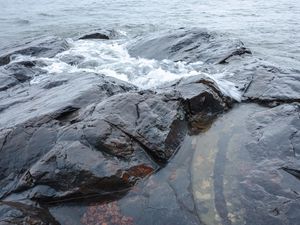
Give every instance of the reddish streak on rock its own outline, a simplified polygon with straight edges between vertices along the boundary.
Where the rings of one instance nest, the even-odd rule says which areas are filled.
[[[131,182],[129,181],[133,178],[134,179],[139,178],[143,178],[152,173],[153,173],[154,169],[152,167],[145,165],[139,165],[131,168],[122,174],[122,179],[123,179],[127,182]]]
[[[82,224],[87,225],[133,225],[133,218],[131,217],[127,217],[121,214],[119,207],[116,202],[112,202],[100,205],[95,205],[89,206],[87,210],[83,216],[81,220]]]

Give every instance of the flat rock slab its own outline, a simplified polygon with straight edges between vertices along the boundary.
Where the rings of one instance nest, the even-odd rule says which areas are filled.
[[[296,140],[300,129],[299,104],[291,104],[281,105],[271,109],[259,107],[257,105],[245,104],[234,109],[220,118],[206,133],[194,138],[196,150],[193,161],[193,189],[199,216],[205,224],[259,224],[263,221],[268,224],[296,224],[299,219],[299,186],[298,169],[300,164]]]

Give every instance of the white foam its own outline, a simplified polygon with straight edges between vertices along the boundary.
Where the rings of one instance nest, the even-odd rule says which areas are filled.
[[[76,41],[68,40],[71,48],[59,54],[53,58],[38,58],[41,60],[47,65],[41,68],[45,70],[50,74],[82,72],[92,72],[109,76],[131,83],[142,89],[152,89],[165,83],[179,79],[183,77],[191,76],[201,74],[210,78],[216,82],[222,92],[238,101],[241,99],[241,95],[233,83],[225,79],[223,74],[206,74],[199,72],[199,68],[204,63],[198,62],[191,64],[187,64],[184,62],[175,62],[168,60],[164,60],[160,61],[142,58],[135,58],[130,56],[128,52],[125,44],[114,41],[102,41],[80,40]],[[69,65],[62,60],[66,57],[73,58],[83,58],[78,65]],[[20,56],[15,59],[15,61],[23,61],[26,56]],[[38,82],[40,79],[34,79],[34,82]]]

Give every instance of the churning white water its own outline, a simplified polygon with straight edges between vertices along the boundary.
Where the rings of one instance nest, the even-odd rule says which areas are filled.
[[[209,74],[201,72],[197,68],[201,67],[202,62],[199,62],[188,64],[184,62],[175,62],[168,60],[164,60],[160,61],[152,59],[139,58],[131,57],[127,51],[126,44],[119,41],[108,41],[80,40],[74,41],[69,38],[68,42],[71,48],[57,55],[53,58],[36,58],[28,56],[20,56],[15,59],[15,61],[26,60],[38,60],[42,61],[44,65],[41,68],[47,72],[47,74],[69,73],[82,72],[83,76],[85,72],[91,72],[116,78],[133,84],[142,89],[153,89],[167,82],[177,80],[183,77],[191,76],[200,74],[214,80],[224,94],[233,98],[239,102],[242,96],[233,83],[224,79],[224,73],[214,74]],[[32,80],[32,83],[37,83],[43,79],[43,76],[38,76]],[[66,62],[66,59],[73,60],[75,61],[71,64]]]

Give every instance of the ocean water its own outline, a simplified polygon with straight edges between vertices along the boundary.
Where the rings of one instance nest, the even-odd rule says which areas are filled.
[[[142,88],[153,88],[162,83],[174,80],[181,77],[199,74],[195,65],[187,65],[183,62],[176,63],[165,60],[159,61],[133,58],[129,56],[125,44],[136,37],[153,32],[174,29],[182,27],[199,27],[218,32],[227,33],[233,37],[241,39],[252,51],[256,56],[266,59],[280,66],[296,69],[300,69],[300,0],[275,0],[271,1],[259,0],[212,0],[208,1],[200,0],[171,1],[163,0],[104,0],[100,1],[92,0],[73,0],[72,2],[63,0],[45,0],[41,1],[31,0],[0,0],[0,51],[16,44],[20,44],[24,39],[41,36],[56,35],[68,39],[71,49],[58,55],[52,59],[43,59],[47,64],[44,68],[50,73],[72,72],[76,70],[97,72],[133,83]],[[73,41],[69,38],[100,28],[114,29],[124,35],[124,39],[115,42]],[[203,74],[216,80],[222,90],[239,101],[239,95],[234,88],[234,84],[222,79],[223,74]],[[86,63],[80,68],[68,65],[59,59],[66,54],[83,55]],[[31,81],[37,83],[41,77]]]

